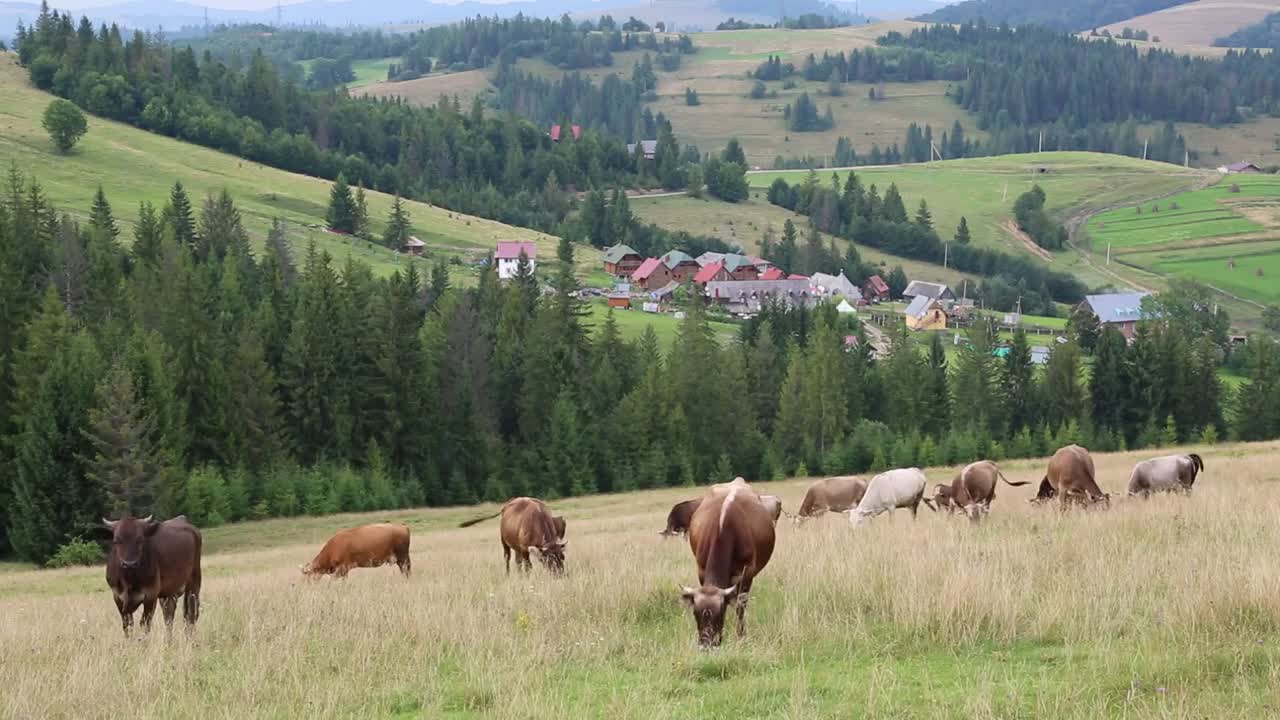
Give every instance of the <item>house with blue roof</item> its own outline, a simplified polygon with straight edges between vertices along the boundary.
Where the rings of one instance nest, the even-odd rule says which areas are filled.
[[[1147,318],[1142,309],[1142,299],[1151,294],[1146,292],[1136,293],[1116,293],[1086,296],[1085,305],[1097,318],[1100,326],[1116,326],[1128,341],[1132,341],[1136,333],[1137,321]]]

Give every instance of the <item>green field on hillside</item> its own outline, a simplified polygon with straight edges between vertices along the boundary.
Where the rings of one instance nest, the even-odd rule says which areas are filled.
[[[143,200],[162,207],[174,182],[181,179],[194,203],[225,189],[231,193],[255,242],[261,243],[274,217],[284,218],[290,224],[290,240],[301,253],[310,241],[340,259],[351,255],[372,265],[378,272],[389,272],[407,259],[382,247],[337,236],[322,230],[331,182],[277,170],[260,164],[103,119],[90,117],[88,135],[67,155],[57,154],[41,124],[41,116],[52,96],[29,87],[25,70],[17,66],[11,53],[0,55],[0,93],[7,101],[0,103],[0,158],[39,181],[55,208],[86,218],[97,186],[102,185],[117,217],[126,227],[125,238]],[[475,258],[487,256],[498,240],[537,240],[540,259],[554,259],[557,239],[538,233],[448,211],[419,202],[406,202],[415,234],[427,243],[429,254]],[[393,198],[370,191],[367,201],[375,232],[381,232]],[[599,251],[584,246],[577,251],[584,273],[599,266]]]
[[[352,62],[352,69],[357,79],[347,86],[352,89],[386,81],[389,66],[401,60],[395,56],[390,58],[380,58],[359,60]]]
[[[1234,175],[1223,179],[1212,186],[1160,200],[1116,209],[1091,218],[1086,228],[1096,250],[1109,244],[1114,248],[1126,248],[1262,232],[1280,227],[1280,177],[1269,175]]]
[[[1269,304],[1280,304],[1280,241],[1259,242],[1219,245],[1196,248],[1127,254],[1119,257],[1123,262],[1165,274],[1193,278],[1238,296]]]
[[[645,313],[638,305],[629,310],[614,309],[613,314],[623,340],[637,340],[642,336],[646,328],[652,326],[659,342],[664,352],[670,348],[676,338],[681,322],[672,313]],[[603,327],[610,309],[604,302],[591,302],[589,320],[593,333]],[[713,331],[722,342],[729,342],[738,336],[739,328],[737,324],[711,320],[710,325]]]
[[[962,215],[967,218],[975,245],[998,247],[1020,252],[1026,251],[1004,226],[1012,217],[1012,207],[1018,196],[1038,183],[1047,194],[1047,209],[1060,221],[1073,214],[1123,203],[1133,203],[1193,186],[1207,175],[1162,163],[1149,162],[1121,156],[1079,152],[1048,152],[855,170],[865,186],[876,184],[881,196],[892,182],[898,186],[909,213],[914,213],[922,197],[928,202],[935,224],[943,238],[951,236]],[[779,176],[794,184],[803,181],[808,171],[751,173],[748,177],[751,187],[765,189]],[[818,181],[829,185],[832,171],[817,171]],[[845,180],[845,172],[837,172],[841,186]]]

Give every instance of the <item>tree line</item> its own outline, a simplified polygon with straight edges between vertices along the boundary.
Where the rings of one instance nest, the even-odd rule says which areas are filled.
[[[43,562],[108,515],[184,512],[202,526],[249,518],[503,500],[519,493],[550,497],[700,483],[741,475],[763,478],[1042,454],[1061,442],[1078,440],[1100,449],[1235,435],[1253,440],[1280,435],[1280,352],[1272,342],[1255,339],[1241,352],[1252,383],[1234,407],[1215,377],[1218,318],[1202,319],[1196,298],[1158,309],[1160,318],[1129,347],[1111,331],[1072,331],[1091,340],[1094,372],[1084,381],[1081,339],[1056,348],[1043,372],[1033,368],[1021,334],[1004,360],[992,356],[993,335],[979,323],[952,370],[938,338],[923,352],[906,332],[897,332],[889,357],[873,361],[865,337],[827,305],[812,310],[767,307],[729,342],[715,336],[700,305],[692,305],[671,347],[663,349],[651,328],[636,340],[624,340],[612,316],[592,328],[573,273],[573,244],[562,239],[556,259],[542,261],[550,295],[526,266],[506,285],[486,271],[475,288],[455,287],[443,262],[423,274],[413,262],[382,278],[351,258],[339,262],[313,248],[295,260],[284,225],[275,224],[259,257],[227,193],[192,200],[178,183],[162,208],[143,203],[128,246],[102,191],[81,224],[50,206],[40,186],[12,171],[0,199],[0,373],[0,520],[5,546],[22,559]]]
[[[1003,280],[1008,285],[1025,289],[1024,306],[1052,315],[1054,302],[1079,303],[1088,289],[1071,274],[1046,269],[1031,259],[969,245],[967,222],[963,234],[957,229],[955,241],[947,248],[933,225],[926,201],[922,199],[915,217],[909,217],[904,200],[895,184],[891,184],[882,196],[876,186],[864,187],[856,173],[850,172],[841,187],[838,174],[833,173],[829,186],[819,182],[816,172],[811,172],[804,182],[793,186],[780,177],[771,184],[767,196],[770,202],[809,217],[818,229],[860,244],[881,249],[896,255],[942,265],[945,258],[949,267],[965,272]]]
[[[1224,47],[1240,47],[1280,49],[1280,12],[1269,14],[1257,23],[1241,28],[1230,34],[1214,41],[1214,45]]]
[[[936,10],[916,19],[927,22],[957,24],[984,22],[988,24],[1016,26],[1033,24],[1061,31],[1074,32],[1093,29],[1189,2],[1189,0],[1044,0],[1030,4],[1019,0],[968,0]]]

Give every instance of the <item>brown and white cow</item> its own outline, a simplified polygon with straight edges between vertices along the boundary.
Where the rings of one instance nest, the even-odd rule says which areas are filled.
[[[1028,482],[1011,482],[1004,477],[995,463],[989,460],[983,460],[964,466],[949,485],[938,484],[935,489],[934,502],[939,508],[945,508],[947,512],[960,511],[970,518],[972,522],[979,522],[983,515],[990,513],[991,503],[994,499],[998,480],[1012,486],[1026,486]]]
[[[507,572],[509,575],[512,552],[516,555],[517,569],[532,570],[530,555],[536,555],[545,568],[558,575],[564,571],[565,548],[568,542],[564,540],[565,523],[562,517],[553,515],[544,502],[536,498],[520,497],[508,501],[497,512],[461,523],[459,527],[469,527],[485,520],[500,516],[500,539],[503,549]]]
[[[1050,497],[1059,497],[1061,509],[1065,511],[1072,501],[1087,507],[1098,505],[1110,508],[1110,495],[1103,492],[1097,484],[1094,462],[1087,449],[1074,444],[1059,449],[1050,460],[1046,474],[1040,486],[1037,499],[1049,491]]]
[[[144,631],[149,631],[156,604],[160,602],[167,627],[172,628],[178,597],[182,597],[184,619],[190,628],[198,621],[201,584],[201,566],[202,538],[199,531],[181,515],[164,522],[153,521],[151,515],[144,518],[127,517],[116,521],[102,520],[112,534],[112,544],[107,558],[106,579],[121,617],[124,634],[128,637],[133,623],[133,614],[140,604],[143,608],[141,623]]]
[[[866,491],[867,481],[863,478],[852,476],[838,476],[814,481],[807,490],[795,518],[796,522],[799,523],[827,512],[844,513],[857,507]]]
[[[301,566],[301,571],[305,576],[334,575],[339,578],[345,578],[351,569],[378,567],[395,562],[404,576],[409,576],[411,571],[410,544],[410,529],[402,524],[383,523],[363,526],[339,531],[328,540],[312,561]]]
[[[692,518],[689,531],[690,546],[698,568],[699,588],[681,587],[681,599],[692,609],[700,645],[705,648],[718,646],[722,638],[725,615],[729,603],[736,603],[739,636],[745,636],[745,611],[754,579],[770,560],[775,542],[774,526],[769,512],[748,484],[736,482],[708,490]]]
[[[1189,495],[1198,473],[1204,470],[1204,463],[1199,455],[1194,453],[1185,455],[1172,455],[1154,458],[1137,463],[1132,472],[1128,488],[1128,494],[1146,497],[1155,492],[1182,492]]]

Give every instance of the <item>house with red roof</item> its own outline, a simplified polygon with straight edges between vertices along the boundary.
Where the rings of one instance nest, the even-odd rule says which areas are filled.
[[[863,297],[866,302],[871,303],[875,303],[890,300],[890,288],[880,275],[872,275],[863,286]]]
[[[561,140],[562,134],[562,125],[556,124],[551,126],[549,134],[552,142],[557,143]],[[578,141],[581,135],[581,127],[578,125],[571,125],[569,129],[571,133],[573,140]]]
[[[531,272],[536,269],[536,243],[532,241],[498,241],[494,254],[494,260],[500,280],[509,280],[517,275],[521,256],[526,257]]]
[[[693,281],[694,285],[701,289],[705,289],[707,283],[715,281],[723,281],[731,278],[722,262],[714,262],[701,268],[694,277]]]
[[[672,271],[658,258],[646,258],[631,276],[632,283],[645,290],[654,290],[664,287],[673,281]]]
[[[769,268],[760,274],[759,279],[767,281],[782,280],[786,278],[786,274],[779,268],[775,267]]]

